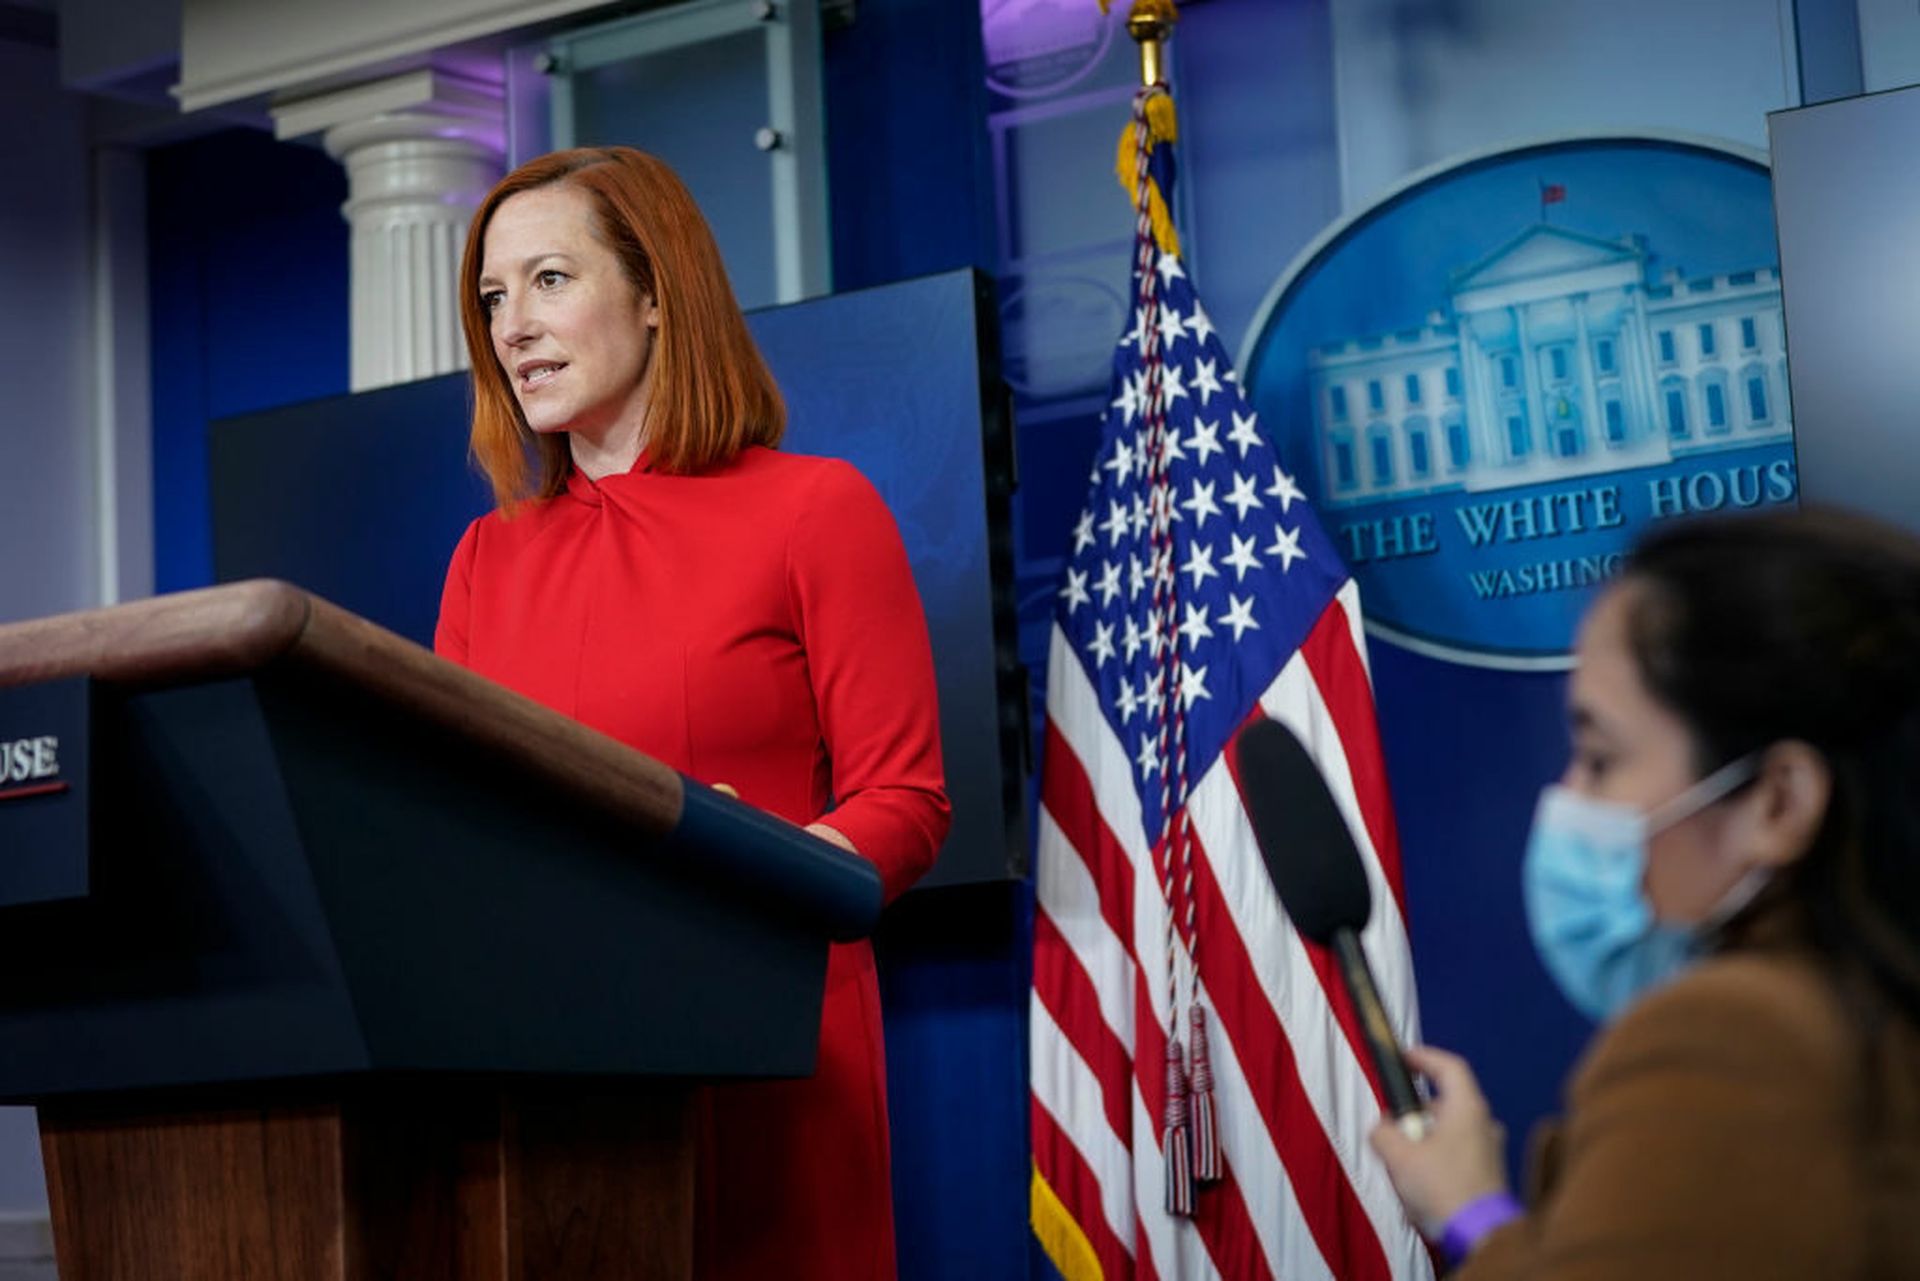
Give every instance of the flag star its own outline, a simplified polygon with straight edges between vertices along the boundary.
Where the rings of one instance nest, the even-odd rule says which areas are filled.
[[[1232,627],[1234,642],[1239,642],[1245,630],[1258,629],[1260,625],[1252,617],[1252,610],[1255,598],[1251,596],[1243,599],[1228,593],[1229,607],[1219,620],[1222,625]]]
[[[1114,629],[1112,625],[1104,622],[1096,622],[1096,633],[1090,645],[1090,651],[1096,662],[1096,670],[1104,666],[1105,662],[1115,657],[1115,650],[1113,642]]]
[[[1137,711],[1142,698],[1135,692],[1127,678],[1121,677],[1117,702],[1123,725],[1130,721],[1132,715]]]
[[[1103,468],[1113,472],[1115,485],[1124,485],[1131,477],[1135,464],[1135,455],[1133,449],[1125,439],[1117,440],[1114,456],[1102,464]]]
[[[1193,391],[1200,397],[1200,403],[1203,408],[1208,405],[1212,394],[1219,394],[1223,390],[1217,376],[1217,362],[1213,360],[1201,359],[1196,362]]]
[[[1238,534],[1230,534],[1231,552],[1223,559],[1223,564],[1234,568],[1236,572],[1236,582],[1243,581],[1245,573],[1250,569],[1260,568],[1260,563],[1254,553],[1256,539],[1250,535],[1243,540]]]
[[[1096,541],[1094,533],[1094,515],[1090,508],[1083,512],[1074,532],[1074,554],[1078,555]]]
[[[1107,561],[1103,563],[1101,578],[1094,588],[1100,594],[1102,607],[1110,606],[1121,589],[1120,577],[1122,569],[1117,561]]]
[[[1197,590],[1207,577],[1218,576],[1218,570],[1212,565],[1213,545],[1195,542],[1191,547],[1188,561],[1180,567],[1181,572],[1193,575],[1192,587]],[[1083,587],[1085,575],[1081,575]]]
[[[1264,506],[1255,493],[1256,481],[1252,475],[1245,473],[1236,473],[1233,478],[1231,492],[1223,501],[1236,509],[1236,520],[1245,520],[1248,511],[1252,508]]]
[[[1161,340],[1162,353],[1170,352],[1175,342],[1180,339],[1187,337],[1180,315],[1174,308],[1162,306],[1159,310],[1157,322]]]
[[[1196,419],[1193,434],[1184,442],[1185,446],[1195,452],[1197,464],[1202,467],[1206,466],[1211,453],[1217,452],[1224,453],[1224,447],[1218,443],[1219,422],[1209,423]]]
[[[1135,761],[1144,777],[1151,778],[1157,770],[1157,752],[1153,736],[1149,734],[1142,737],[1139,751],[1135,757]]]
[[[1138,305],[1135,309],[1134,325],[1127,337],[1133,340],[1140,355],[1145,356],[1150,330],[1146,308]]]
[[[1210,638],[1213,634],[1208,618],[1208,611],[1204,606],[1192,604],[1184,605],[1185,617],[1180,625],[1179,630],[1186,640],[1187,646],[1190,652],[1203,639]]]
[[[1117,346],[1123,348],[1137,341],[1142,329],[1145,309],[1136,307],[1133,313],[1132,325],[1119,339]]]
[[[1262,438],[1257,428],[1257,416],[1250,412],[1244,416],[1235,410],[1232,414],[1233,427],[1227,439],[1239,447],[1239,458],[1244,461],[1249,449],[1256,447],[1263,443]]]
[[[1185,273],[1177,257],[1171,253],[1160,252],[1155,269],[1161,277],[1163,288],[1170,285],[1173,280],[1185,277]]]
[[[1128,377],[1121,382],[1119,395],[1111,402],[1111,407],[1120,410],[1123,415],[1123,422],[1129,424],[1139,415],[1141,406],[1139,392],[1133,379]]]
[[[1289,531],[1276,523],[1275,542],[1265,550],[1267,554],[1281,556],[1280,568],[1285,572],[1289,571],[1291,564],[1294,560],[1306,558],[1306,554],[1299,546],[1300,530]]]
[[[1279,499],[1282,513],[1288,513],[1292,500],[1305,501],[1305,495],[1298,487],[1292,477],[1288,475],[1276,464],[1274,468],[1274,482],[1263,492]]]
[[[1087,582],[1088,574],[1084,571],[1069,568],[1067,584],[1061,589],[1060,596],[1066,600],[1069,616],[1081,605],[1091,603],[1087,590]]]
[[[1145,700],[1148,716],[1157,715],[1165,703],[1164,672],[1156,669],[1151,675],[1146,685]]]
[[[1128,534],[1130,527],[1130,517],[1125,504],[1117,500],[1109,500],[1109,518],[1101,524],[1100,529],[1109,535],[1110,546],[1116,546]]]
[[[1123,620],[1124,628],[1121,642],[1126,662],[1131,666],[1137,653],[1145,642],[1145,636],[1134,616],[1129,615]]]
[[[1143,536],[1146,531],[1148,523],[1148,507],[1144,494],[1137,490],[1133,493],[1131,514],[1132,520],[1132,532],[1135,539]]]
[[[1211,697],[1205,686],[1207,668],[1204,664],[1193,668],[1183,663],[1180,666],[1180,684],[1179,697],[1182,710],[1189,710],[1197,700]]]
[[[1188,393],[1183,384],[1179,366],[1170,363],[1162,367],[1162,405],[1171,406],[1175,400],[1188,397]],[[1174,433],[1170,430],[1168,434],[1172,437]]]
[[[1146,585],[1146,574],[1144,565],[1136,555],[1130,554],[1128,562],[1128,597],[1130,602],[1137,598]]]
[[[1208,516],[1223,514],[1214,497],[1215,482],[1211,481],[1202,482],[1197,477],[1193,480],[1191,495],[1181,506],[1194,514],[1196,530],[1203,529]]]
[[[1204,346],[1216,332],[1204,310],[1196,298],[1191,312],[1185,322],[1189,332],[1197,343]],[[1235,375],[1230,367],[1226,375],[1228,381],[1232,381]]]

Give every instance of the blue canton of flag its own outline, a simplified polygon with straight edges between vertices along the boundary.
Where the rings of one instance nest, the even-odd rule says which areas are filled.
[[[1105,716],[1136,763],[1135,781],[1147,833],[1159,833],[1163,816],[1160,711],[1169,697],[1186,719],[1184,772],[1191,779],[1203,774],[1346,580],[1346,572],[1296,484],[1264,437],[1223,346],[1178,256],[1152,248],[1154,315],[1138,304],[1114,355],[1111,404],[1104,421],[1088,503],[1076,526],[1057,617],[1098,691]],[[1149,327],[1157,335],[1165,429],[1161,449],[1172,552],[1156,551],[1151,526],[1154,503],[1147,424]],[[1153,580],[1156,571],[1172,583],[1174,635],[1166,635],[1164,610],[1156,615]],[[1178,645],[1170,683],[1162,651],[1169,642]],[[1136,267],[1133,297],[1142,298],[1144,281]]]

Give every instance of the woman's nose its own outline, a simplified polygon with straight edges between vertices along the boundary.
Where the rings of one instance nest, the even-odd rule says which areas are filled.
[[[510,296],[500,300],[496,306],[493,318],[494,331],[499,340],[511,346],[522,345],[537,335],[537,328],[532,311],[522,301]]]

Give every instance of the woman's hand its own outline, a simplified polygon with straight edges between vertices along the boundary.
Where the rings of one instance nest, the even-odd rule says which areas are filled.
[[[858,854],[851,840],[835,828],[823,822],[816,822],[805,826],[805,831],[849,853]]]
[[[1415,1224],[1433,1238],[1460,1208],[1481,1197],[1506,1190],[1503,1128],[1490,1116],[1486,1101],[1467,1062],[1455,1054],[1429,1047],[1415,1047],[1404,1052],[1409,1065],[1429,1078],[1437,1094],[1428,1107],[1433,1122],[1422,1139],[1411,1139],[1389,1118],[1373,1129],[1370,1142],[1387,1167],[1393,1183]]]
[[[849,853],[858,854],[858,850],[854,846],[850,839],[837,829],[823,822],[816,822],[805,826],[805,831]],[[730,785],[725,783],[712,784],[713,789],[738,800],[738,791]]]

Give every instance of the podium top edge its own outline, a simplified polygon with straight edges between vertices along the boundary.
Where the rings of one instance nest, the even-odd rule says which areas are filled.
[[[294,647],[310,623],[314,597],[283,581],[262,579],[159,596],[140,601],[0,625],[0,688],[80,676],[133,685],[158,685],[242,675],[268,664]]]

